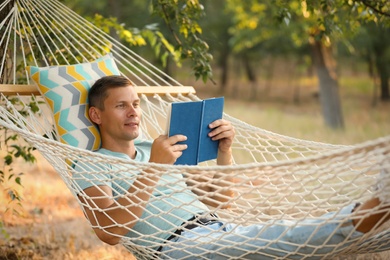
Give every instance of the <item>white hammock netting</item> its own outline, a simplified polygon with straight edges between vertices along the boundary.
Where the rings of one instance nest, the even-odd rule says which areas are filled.
[[[212,207],[204,215],[215,213],[223,221],[241,225],[260,224],[265,227],[286,226],[284,235],[297,226],[304,225],[311,226],[316,230],[330,223],[341,225],[348,219],[357,218],[356,214],[342,211],[344,207],[376,197],[384,192],[372,188],[381,169],[390,168],[390,136],[351,146],[333,145],[291,138],[254,127],[228,115],[224,115],[235,127],[236,135],[233,147],[234,164],[230,166],[218,166],[212,161],[196,166],[177,166],[135,162],[95,153],[60,143],[53,129],[52,115],[47,106],[43,104],[39,113],[32,113],[28,106],[12,104],[9,97],[1,94],[0,125],[17,133],[39,150],[58,173],[79,202],[82,209],[86,208],[108,215],[104,210],[83,202],[80,198],[88,199],[85,193],[79,190],[77,181],[73,178],[75,171],[71,165],[76,163],[82,169],[81,176],[98,176],[109,173],[124,182],[131,184],[137,177],[121,174],[125,172],[138,172],[147,176],[151,173],[169,176],[173,179],[183,176],[188,179],[201,176],[214,183],[218,192],[219,183],[236,193],[229,201],[230,208]],[[2,84],[32,84],[26,71],[17,69],[29,65],[42,66],[79,63],[93,60],[111,51],[121,72],[128,77],[138,86],[182,86],[178,82],[162,72],[111,37],[104,33],[60,3],[50,0],[25,0],[11,1],[7,0],[0,5],[0,13],[6,14],[0,24],[1,37],[0,41],[1,55],[0,73]],[[322,244],[310,245],[310,238],[298,244],[289,243],[295,250],[284,251],[283,246],[269,250],[282,236],[263,241],[263,246],[254,247],[247,251],[243,249],[235,259],[318,258],[328,259],[342,256],[386,251],[390,245],[390,229],[382,228],[355,238],[348,234],[346,240],[332,247],[327,244],[329,239],[323,239]],[[166,115],[169,102],[200,99],[195,95],[155,95],[149,96],[141,94],[143,113],[141,126],[143,139],[151,140],[164,132]],[[149,259],[157,256],[156,248],[167,242],[158,238],[167,233],[173,234],[175,229],[161,231],[158,225],[153,234],[138,233],[138,237],[121,237],[121,243],[140,259]],[[227,237],[232,231],[214,238],[212,230],[210,234],[193,244],[219,245],[219,249],[212,254],[222,258],[231,258],[232,243],[227,243]],[[174,209],[182,204],[175,192],[180,193],[182,189],[166,195],[152,196],[151,201],[170,199],[172,209],[155,216],[151,211],[149,217],[165,219],[167,215],[174,214]],[[244,237],[233,247],[241,249],[242,244],[249,244],[258,237]],[[210,259],[210,250],[191,256],[195,259]],[[190,251],[193,243],[180,244],[181,251]],[[92,220],[92,228],[109,229]],[[327,212],[335,212],[334,217],[324,218],[319,217]],[[390,186],[390,179],[387,175],[381,180],[384,185]],[[229,175],[234,177],[234,183],[225,181]],[[322,220],[321,224],[307,221],[311,219]],[[366,211],[367,215],[377,213],[376,209]],[[114,195],[114,199],[127,196],[125,190],[123,195]],[[112,169],[109,165],[117,165],[121,169]],[[220,181],[210,178],[217,174]],[[127,209],[118,204],[116,208]],[[203,183],[194,183],[195,188]],[[19,97],[27,102],[27,97]],[[99,166],[99,170],[90,165]]]

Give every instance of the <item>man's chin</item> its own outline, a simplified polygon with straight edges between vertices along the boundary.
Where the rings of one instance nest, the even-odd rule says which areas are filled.
[[[138,132],[133,132],[131,136],[131,140],[134,140],[138,138],[139,136],[139,132],[137,131]]]

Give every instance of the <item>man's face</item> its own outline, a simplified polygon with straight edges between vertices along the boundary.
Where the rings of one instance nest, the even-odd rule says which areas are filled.
[[[98,110],[99,116],[100,114],[98,121],[94,120],[99,126],[100,132],[104,141],[109,142],[117,142],[134,140],[139,134],[139,126],[141,115],[140,100],[133,86],[128,86],[126,87],[122,87],[109,89],[107,98],[104,101],[104,110]]]

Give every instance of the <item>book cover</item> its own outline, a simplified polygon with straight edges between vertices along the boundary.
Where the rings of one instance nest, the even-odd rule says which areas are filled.
[[[183,151],[182,156],[178,158],[175,164],[190,165],[195,165],[201,162],[217,158],[219,141],[212,141],[208,134],[211,130],[208,125],[214,121],[222,118],[223,114],[224,98],[220,97],[218,98],[211,98],[200,101],[180,102],[175,102],[171,104],[170,116],[168,116],[168,135],[171,136],[178,134],[182,134],[188,137],[184,143],[188,145],[187,149]]]

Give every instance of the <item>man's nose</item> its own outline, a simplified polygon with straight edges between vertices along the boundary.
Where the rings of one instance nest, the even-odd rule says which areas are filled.
[[[129,106],[128,108],[127,115],[129,117],[136,115],[136,110],[133,106]]]

